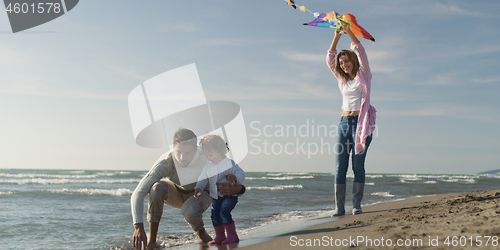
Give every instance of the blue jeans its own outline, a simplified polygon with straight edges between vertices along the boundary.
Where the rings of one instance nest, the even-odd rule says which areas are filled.
[[[236,204],[238,201],[238,197],[236,196],[224,196],[222,197],[218,197],[218,199],[213,199],[212,206],[212,215],[211,213],[212,224],[215,226],[229,223],[233,222],[232,215],[231,217],[231,212],[234,208]]]
[[[354,150],[355,146],[356,131],[358,119],[358,116],[342,116],[337,130],[338,140],[335,145],[336,161],[335,184],[346,184],[346,175],[349,163],[349,155],[352,155],[352,167],[354,174],[354,182],[365,183],[365,169],[364,167],[367,150],[372,140],[372,134],[366,138],[366,147],[364,151],[356,155]]]

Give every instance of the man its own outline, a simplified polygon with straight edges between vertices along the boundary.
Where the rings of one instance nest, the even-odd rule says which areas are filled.
[[[162,155],[140,182],[134,191],[131,197],[131,207],[134,226],[133,244],[134,248],[140,250],[141,246],[145,249],[151,249],[156,247],[156,240],[159,224],[163,211],[163,204],[165,203],[176,208],[180,208],[183,216],[188,223],[196,233],[200,240],[200,243],[207,243],[213,239],[205,231],[202,218],[203,213],[211,204],[212,200],[207,190],[204,190],[201,196],[202,205],[200,206],[198,198],[194,198],[194,189],[196,182],[187,185],[181,186],[178,174],[175,166],[188,169],[197,167],[204,166],[207,160],[197,145],[197,137],[191,130],[185,129],[180,129],[175,133],[173,151]],[[218,190],[224,195],[244,194],[245,189],[241,184],[233,188],[228,184],[221,184],[218,184]],[[145,197],[149,194],[147,219],[149,223],[150,232],[149,241],[146,235],[142,217]]]

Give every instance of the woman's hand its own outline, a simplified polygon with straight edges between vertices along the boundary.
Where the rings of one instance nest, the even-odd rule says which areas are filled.
[[[342,27],[335,30],[335,36],[338,37],[336,36],[340,37],[341,36],[343,32]]]
[[[342,25],[342,28],[349,36],[350,37],[353,44],[359,44],[360,42],[357,38],[353,33],[351,29],[351,26],[349,22],[345,22],[341,20],[340,21]]]
[[[339,21],[341,22],[342,28],[340,28],[348,34],[351,32],[352,34],[350,23],[339,19]]]

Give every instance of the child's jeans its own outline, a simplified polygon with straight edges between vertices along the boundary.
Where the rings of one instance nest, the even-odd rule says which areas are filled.
[[[214,226],[225,224],[233,222],[232,215],[231,217],[231,212],[234,208],[236,204],[238,201],[238,196],[225,196],[221,197],[218,197],[218,199],[213,199],[212,206],[213,207],[211,216],[212,222]]]

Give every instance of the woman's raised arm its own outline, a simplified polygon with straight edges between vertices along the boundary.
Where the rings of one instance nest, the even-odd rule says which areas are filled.
[[[335,31],[335,36],[331,44],[329,51],[336,51],[336,49],[337,45],[342,33],[341,34],[341,30],[337,29]]]
[[[350,23],[341,21],[342,25],[342,29],[348,34],[353,44],[356,45],[360,43],[360,42],[357,37],[353,34],[351,28]]]

